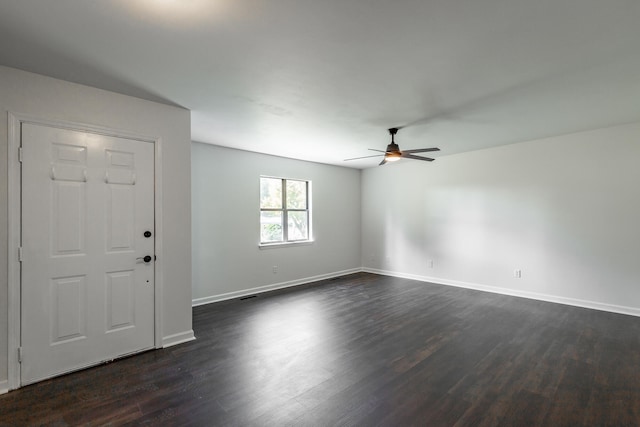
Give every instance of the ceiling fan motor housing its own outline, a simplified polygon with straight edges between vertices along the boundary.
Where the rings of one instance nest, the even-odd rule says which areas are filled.
[[[389,153],[398,152],[400,151],[399,147],[396,143],[392,142],[387,147],[386,152]]]

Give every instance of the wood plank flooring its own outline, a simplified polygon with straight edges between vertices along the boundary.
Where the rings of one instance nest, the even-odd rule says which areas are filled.
[[[42,425],[287,426],[640,426],[640,318],[363,273],[250,298],[193,308],[195,341],[167,349],[153,351],[26,387],[0,396],[0,426]]]

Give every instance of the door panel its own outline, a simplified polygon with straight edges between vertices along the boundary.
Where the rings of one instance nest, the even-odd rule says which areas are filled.
[[[144,263],[141,257],[154,254],[154,149],[151,143],[30,124],[22,124],[22,240],[23,254],[22,269],[21,344],[23,351],[21,382],[25,384],[154,347],[154,261]],[[153,232],[150,238],[143,237],[146,230]]]
[[[84,253],[86,237],[86,198],[85,194],[86,186],[80,183],[65,181],[54,181],[52,184],[52,199],[50,216],[52,223],[51,229],[52,233],[51,240],[51,257],[70,255],[80,255]]]
[[[132,269],[131,271],[113,272],[107,273],[106,278],[107,295],[106,302],[107,324],[107,331],[109,332],[135,326],[135,315],[134,311],[135,303],[135,295],[134,291],[135,285],[135,273]]]
[[[119,185],[109,184],[107,191],[106,230],[107,252],[119,252],[126,251],[133,252],[135,249],[135,238],[134,234],[135,226],[135,187],[130,185]]]
[[[50,288],[51,296],[50,322],[51,328],[51,343],[56,345],[62,343],[72,340],[86,338],[86,276],[77,276],[52,279]]]

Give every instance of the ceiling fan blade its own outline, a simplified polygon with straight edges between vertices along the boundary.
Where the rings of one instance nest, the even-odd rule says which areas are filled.
[[[348,161],[362,159],[376,157],[384,156],[384,154],[380,154],[376,155],[360,157],[345,159],[342,161]]]
[[[406,154],[406,152],[403,152],[401,155],[402,158],[414,159],[417,160],[430,161],[434,161],[434,159],[425,157],[417,156],[410,154]]]
[[[368,150],[373,151],[384,153],[386,153],[386,151],[374,149],[369,148]]]
[[[433,148],[414,149],[404,150],[401,152],[405,153],[416,153],[427,152],[440,151],[440,149],[435,147]]]
[[[386,164],[387,162],[385,157],[379,164],[379,166],[382,165]]]

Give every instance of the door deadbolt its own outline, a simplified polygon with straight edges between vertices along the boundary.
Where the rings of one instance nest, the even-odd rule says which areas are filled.
[[[143,235],[144,235],[144,237],[148,238],[152,236],[152,233],[149,231],[145,231]]]

